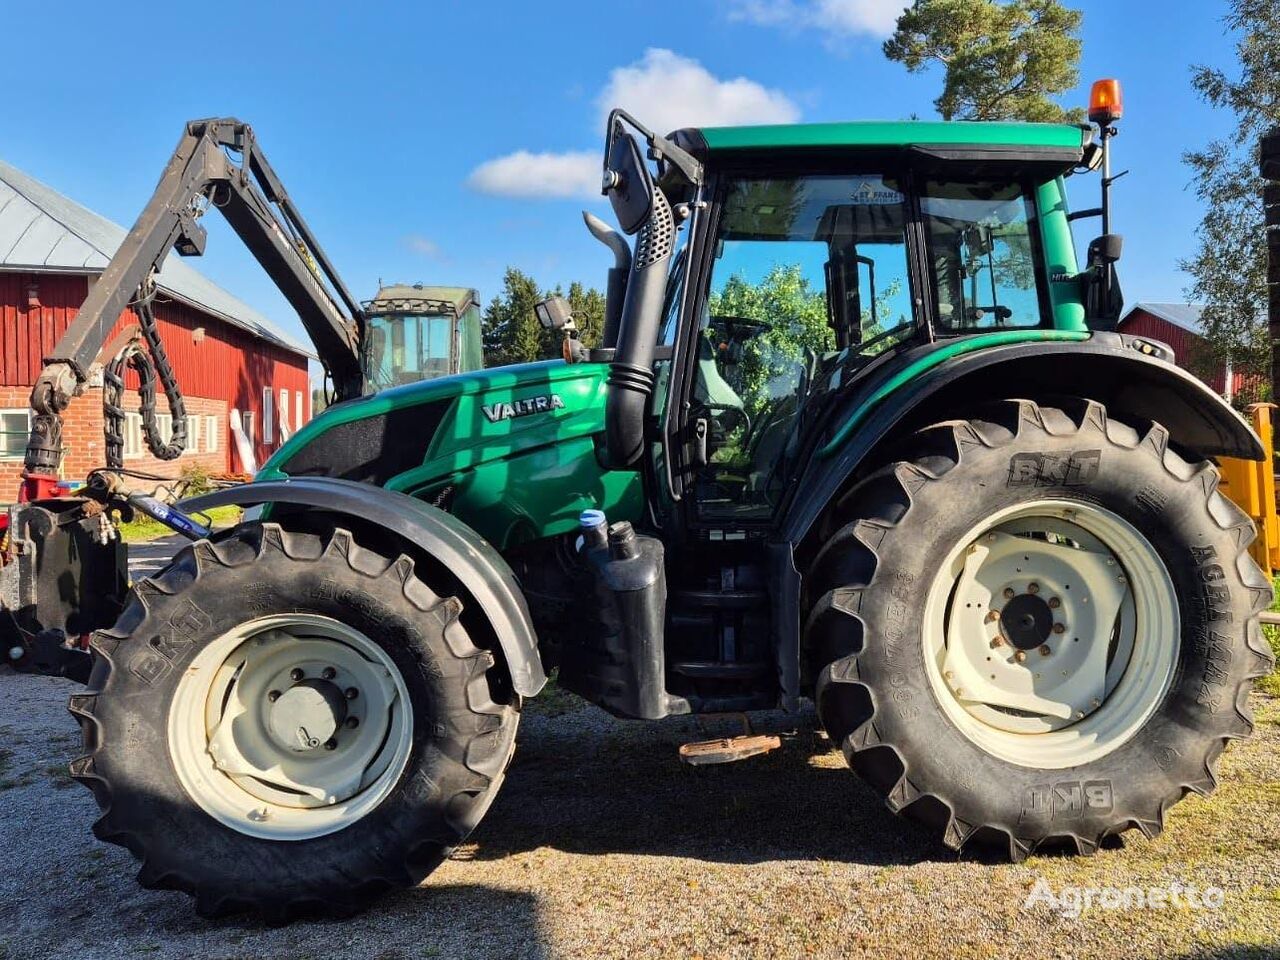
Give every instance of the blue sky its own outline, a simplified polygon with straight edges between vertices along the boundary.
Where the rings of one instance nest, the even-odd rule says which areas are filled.
[[[940,75],[911,76],[879,52],[900,0],[677,0],[658,2],[287,3],[145,4],[119,0],[109,3],[14,4],[4,14],[10,50],[0,61],[0,157],[127,227],[141,210],[187,118],[230,114],[250,122],[288,189],[357,296],[372,297],[379,279],[474,285],[486,301],[498,290],[505,265],[521,267],[546,285],[580,280],[602,286],[608,256],[585,232],[577,211],[608,209],[590,190],[597,178],[603,111],[617,99],[657,127],[729,122],[931,117]],[[1229,129],[1231,119],[1204,108],[1189,90],[1190,63],[1232,64],[1221,2],[1086,3],[1080,88],[1063,101],[1084,104],[1091,79],[1114,74],[1124,82],[1126,114],[1115,148],[1115,167],[1132,171],[1114,189],[1114,229],[1126,236],[1122,276],[1128,300],[1180,300],[1188,281],[1176,262],[1190,253],[1199,212],[1180,153]],[[297,319],[222,222],[211,223],[208,254],[192,265],[299,336]],[[1096,204],[1096,178],[1073,182],[1076,207]]]

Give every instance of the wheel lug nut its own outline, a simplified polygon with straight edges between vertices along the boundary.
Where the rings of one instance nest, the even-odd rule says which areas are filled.
[[[1027,592],[1029,594],[1038,594],[1040,590],[1039,584],[1035,582],[1028,583]]]
[[[1052,652],[1051,648],[1046,644],[1043,644],[1038,648],[1041,655],[1046,657],[1050,655]]]
[[[280,691],[276,690],[271,690],[267,696],[269,701],[274,703],[281,695]]]
[[[290,675],[291,680],[295,683],[299,682],[304,679],[305,675],[304,671],[298,667],[291,670]]]
[[[1000,615],[998,611],[992,610],[988,612],[985,618],[987,622],[993,622],[998,620]]]
[[[1003,645],[1004,641],[1002,637],[996,636],[991,639],[990,643],[990,647],[993,649],[997,648]]]
[[[1026,655],[1025,651],[1019,650],[1014,653],[1014,659],[1019,663],[1023,663],[1026,659]]]
[[[354,687],[350,687],[345,690],[345,695],[348,700],[355,700],[359,695],[359,691]]]
[[[359,718],[352,716],[347,718],[345,724],[348,729],[355,729],[359,724]]]
[[[336,675],[336,670],[331,667],[327,667],[321,672],[322,679],[327,680],[332,680]]]
[[[1055,596],[1050,598],[1047,602],[1048,602],[1048,606],[1052,609],[1058,609],[1061,605],[1061,599]]]
[[[324,748],[327,750],[334,750],[337,746],[337,741],[331,738],[324,743]]]
[[[1007,599],[1012,599],[1015,595],[1015,591],[1010,587],[1006,587],[1003,591],[1003,596]]]
[[[1066,627],[1064,623],[1058,623],[1054,624],[1052,628],[1053,633],[1057,634],[1061,634],[1065,632]]]

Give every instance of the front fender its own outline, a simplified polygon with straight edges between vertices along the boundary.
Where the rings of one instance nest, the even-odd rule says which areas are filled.
[[[1226,456],[1258,461],[1265,458],[1263,444],[1246,421],[1225,401],[1185,370],[1141,350],[1144,341],[1113,333],[1094,333],[1087,341],[1075,342],[1037,339],[954,354],[931,367],[931,354],[954,349],[957,342],[935,344],[923,351],[914,351],[854,394],[836,413],[831,438],[817,451],[802,473],[783,525],[784,536],[793,543],[801,542],[830,500],[842,490],[883,443],[930,423],[964,415],[964,411],[989,400],[1016,398],[1052,403],[1055,398],[1076,397],[1101,401],[1112,413],[1162,423],[1176,444],[1198,457]]]
[[[496,550],[466,524],[449,514],[409,496],[366,484],[325,477],[307,477],[245,484],[191,498],[178,504],[185,511],[202,511],[225,505],[285,504],[352,516],[380,527],[422,550],[450,570],[489,620],[505,656],[515,692],[527,697],[538,693],[547,681],[527,605],[514,573]]]

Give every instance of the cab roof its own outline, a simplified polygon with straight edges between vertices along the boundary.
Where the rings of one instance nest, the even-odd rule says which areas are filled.
[[[700,128],[690,132],[700,136],[708,151],[822,148],[832,149],[870,147],[893,148],[927,147],[931,146],[1026,149],[1082,152],[1090,139],[1091,127],[1073,124],[997,122],[886,121],[854,121],[850,122]]]
[[[472,288],[452,286],[432,286],[421,284],[402,284],[394,283],[382,285],[373,299],[362,302],[366,312],[372,315],[381,315],[397,313],[450,313],[460,315],[471,306],[480,304],[478,292]]]

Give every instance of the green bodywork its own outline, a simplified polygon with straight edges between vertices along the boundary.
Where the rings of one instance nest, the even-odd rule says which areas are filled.
[[[451,486],[451,511],[501,550],[529,540],[573,531],[582,510],[599,507],[618,519],[639,519],[644,504],[640,478],[635,471],[604,471],[596,458],[594,437],[604,429],[606,364],[550,361],[476,371],[403,386],[330,408],[293,435],[260,470],[257,480],[281,479],[288,475],[280,468],[300,450],[340,424],[441,401],[449,405],[424,452],[422,464],[395,475],[385,487],[429,500]],[[521,402],[556,395],[564,407],[493,421],[484,409],[501,416],[503,403],[522,410]]]
[[[810,148],[835,149],[846,148],[972,145],[982,147],[1011,147],[1079,150],[1089,128],[1067,124],[997,122],[878,121],[700,128],[700,132],[711,152],[734,150],[786,150]]]
[[[604,428],[607,364],[549,361],[466,373],[403,386],[333,407],[299,430],[264,466],[257,479],[283,479],[282,467],[295,453],[342,423],[441,401],[449,404],[419,464],[387,480],[386,487],[430,500],[451,488],[450,511],[500,549],[574,530],[581,509],[602,508],[612,520],[638,520],[644,512],[644,493],[639,473],[601,468],[595,447]],[[1089,133],[1079,126],[1046,124],[877,122],[704,129],[708,167],[714,167],[718,157],[741,156],[746,152],[923,145],[1040,148],[1060,154],[1081,150]],[[958,338],[893,376],[842,422],[834,425],[818,456],[828,457],[838,451],[874,408],[890,400],[906,384],[929,376],[937,366],[960,354],[1019,342],[1088,340],[1080,283],[1072,278],[1078,271],[1062,176],[1051,176],[1036,189],[1042,247],[1049,283],[1050,327],[977,333]],[[496,420],[484,413],[529,400],[556,395],[564,406]]]

